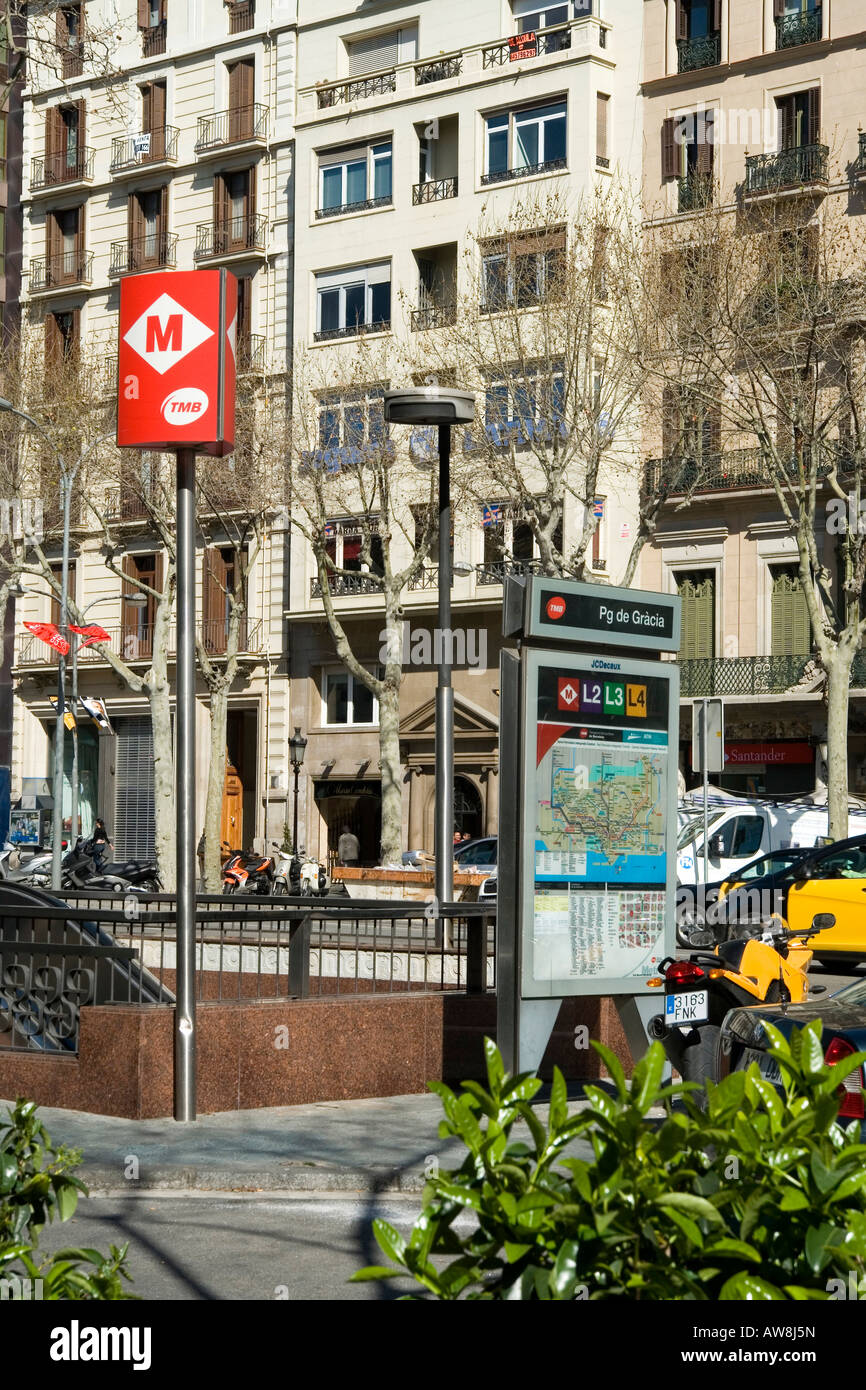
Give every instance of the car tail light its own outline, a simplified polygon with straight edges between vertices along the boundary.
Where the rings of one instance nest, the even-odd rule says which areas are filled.
[[[858,1067],[847,1076],[836,1092],[840,1099],[839,1118],[851,1118],[863,1120],[866,1116],[866,1106],[862,1086],[861,1068]],[[853,1054],[855,1050],[852,1044],[838,1037],[833,1037],[825,1051],[825,1063],[831,1065]]]
[[[672,962],[665,970],[666,980],[676,982],[686,982],[706,977],[704,970],[694,963],[688,960],[682,961],[678,960]]]

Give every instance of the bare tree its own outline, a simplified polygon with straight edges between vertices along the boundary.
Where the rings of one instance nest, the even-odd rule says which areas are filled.
[[[0,85],[0,106],[4,106],[16,82],[37,90],[63,84],[84,74],[100,83],[109,101],[114,101],[118,84],[125,76],[117,64],[118,49],[131,33],[132,21],[116,2],[103,0],[98,17],[93,7],[82,4],[65,4],[59,0],[4,0],[0,9],[0,49],[6,50],[6,74]]]

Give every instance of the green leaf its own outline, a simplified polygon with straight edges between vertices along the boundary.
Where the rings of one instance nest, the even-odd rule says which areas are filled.
[[[551,1133],[557,1130],[568,1120],[568,1111],[567,1090],[564,1078],[559,1068],[554,1066],[549,1107],[549,1126]]]
[[[395,1228],[381,1218],[376,1218],[373,1222],[373,1232],[379,1246],[388,1257],[400,1265],[404,1263],[406,1244]]]
[[[826,1195],[841,1179],[841,1175],[825,1166],[817,1152],[811,1154],[810,1167],[813,1179],[821,1194]]]
[[[780,1210],[785,1211],[803,1210],[809,1207],[809,1201],[807,1196],[801,1189],[789,1188],[784,1192],[780,1202]]]
[[[724,1237],[705,1246],[704,1253],[706,1257],[719,1255],[737,1257],[751,1261],[760,1262],[762,1257],[758,1250],[750,1244],[733,1238]]]
[[[572,1298],[577,1277],[577,1261],[579,1245],[575,1239],[564,1240],[561,1245],[549,1279],[549,1288],[554,1298],[562,1300]]]
[[[488,1082],[491,1093],[499,1094],[505,1075],[501,1054],[494,1040],[485,1035],[484,1040],[484,1049]]]
[[[631,1094],[632,1103],[641,1115],[645,1114],[654,1103],[661,1079],[666,1060],[664,1051],[660,1042],[654,1042],[640,1063],[635,1067],[632,1079]]]
[[[672,1207],[716,1224],[724,1224],[724,1219],[716,1206],[703,1197],[694,1194],[684,1193],[666,1193],[659,1196],[655,1199],[655,1205],[663,1207]]]
[[[723,1286],[719,1296],[719,1301],[785,1301],[784,1294],[773,1284],[753,1274],[739,1273],[730,1277]]]
[[[620,1099],[624,1101],[628,1099],[628,1089],[623,1068],[614,1052],[599,1042],[591,1039],[591,1045],[601,1058],[615,1085]]]

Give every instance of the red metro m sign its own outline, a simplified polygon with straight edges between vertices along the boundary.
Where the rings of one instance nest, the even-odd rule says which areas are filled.
[[[186,272],[166,272],[126,277],[120,284],[117,446],[172,450],[189,448],[219,456],[232,452],[234,445],[237,307],[237,280],[224,269]]]

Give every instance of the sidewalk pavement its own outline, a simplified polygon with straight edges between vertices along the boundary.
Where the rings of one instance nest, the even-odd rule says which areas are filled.
[[[442,1108],[437,1096],[415,1094],[386,1098],[339,1101],[202,1115],[196,1122],[178,1123],[172,1119],[134,1120],[45,1107],[38,1111],[53,1142],[83,1151],[83,1163],[77,1174],[94,1193],[169,1190],[256,1192],[316,1191],[375,1192],[420,1192],[436,1163],[441,1167],[457,1167],[466,1153],[461,1141],[437,1137]],[[548,1105],[534,1106],[540,1120],[546,1124]],[[0,1101],[0,1120],[5,1119],[8,1102]],[[570,1109],[586,1104],[577,1100]]]

